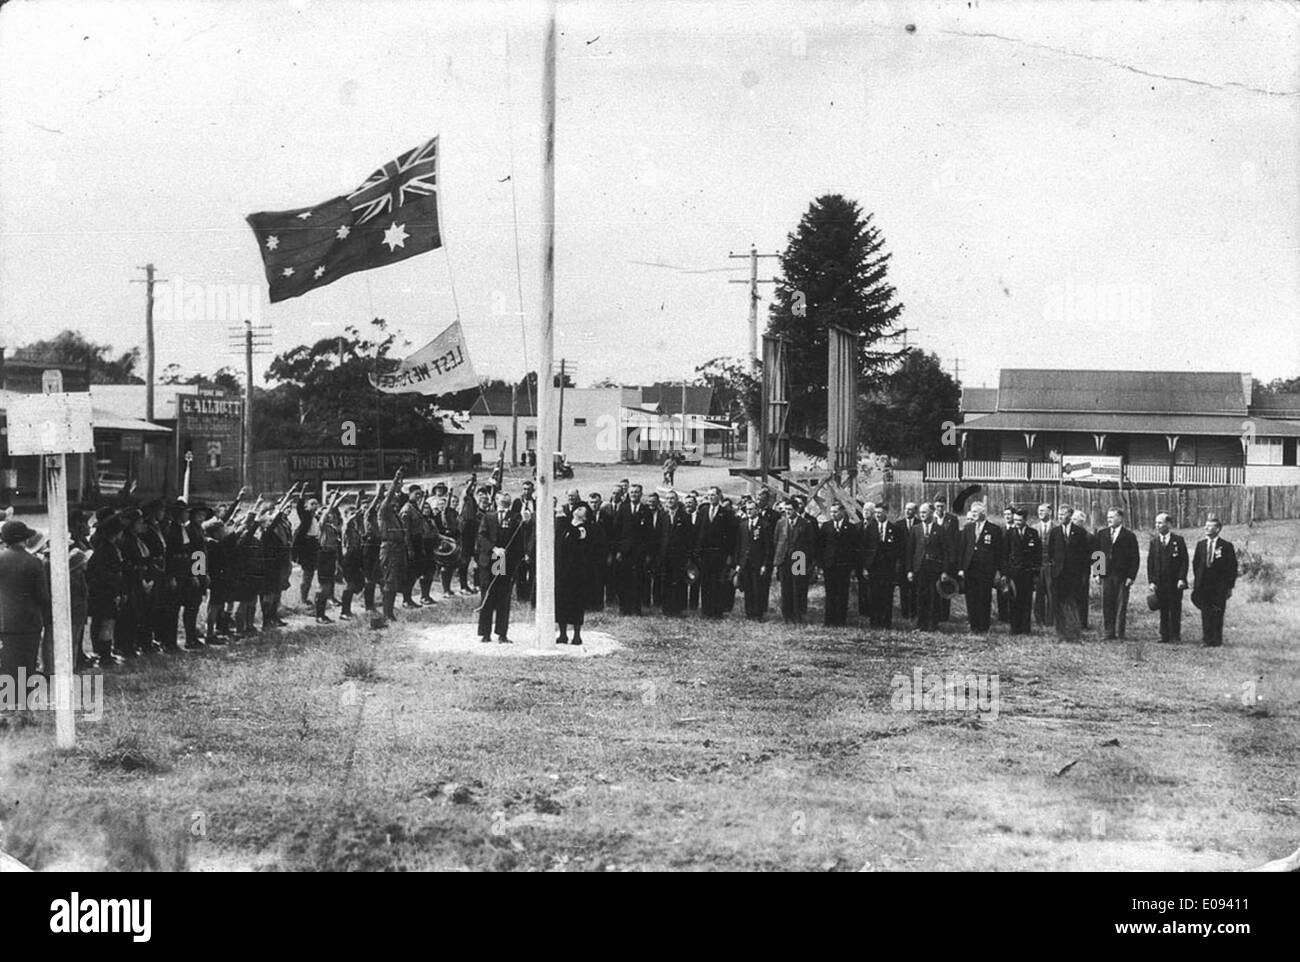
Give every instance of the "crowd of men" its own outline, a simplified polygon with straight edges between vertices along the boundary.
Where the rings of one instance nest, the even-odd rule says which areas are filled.
[[[693,611],[716,621],[736,609],[739,593],[745,618],[762,621],[768,614],[775,582],[781,619],[792,624],[807,621],[809,588],[819,577],[825,585],[824,625],[845,626],[852,620],[877,628],[895,627],[895,617],[930,632],[951,617],[951,599],[962,592],[971,633],[987,634],[995,616],[1018,636],[1046,626],[1072,641],[1089,629],[1091,582],[1101,582],[1101,626],[1108,640],[1126,635],[1130,590],[1139,575],[1139,543],[1119,507],[1109,510],[1105,527],[1089,532],[1084,512],[1042,503],[1032,521],[1026,507],[1008,507],[997,522],[976,502],[961,524],[942,499],[907,505],[896,519],[886,504],[833,501],[826,506],[763,488],[734,502],[715,486],[701,492],[649,491],[624,479],[608,497],[568,490],[553,516],[555,526],[557,642],[579,645],[586,613],[608,609],[630,617],[657,610],[677,618]],[[508,644],[511,602],[533,602],[537,507],[531,480],[514,496],[504,490],[499,474],[481,485],[473,475],[463,487],[404,485],[401,471],[371,495],[336,491],[322,502],[297,484],[277,500],[246,502],[247,489],[221,507],[181,500],[123,504],[70,514],[72,613],[77,667],[106,666],[147,654],[200,649],[283,626],[282,603],[295,565],[301,570],[297,598],[321,625],[362,615],[379,631],[396,618],[396,607],[421,608],[461,593],[478,595],[478,639]],[[1147,547],[1148,607],[1159,612],[1161,642],[1181,641],[1182,598],[1189,585],[1202,617],[1204,645],[1222,644],[1223,616],[1238,573],[1235,551],[1213,516],[1192,552],[1161,513]],[[51,667],[48,559],[40,561],[43,537],[12,518],[0,530],[0,674]]]

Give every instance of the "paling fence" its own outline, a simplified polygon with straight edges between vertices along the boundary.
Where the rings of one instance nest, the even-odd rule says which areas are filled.
[[[1125,508],[1127,525],[1139,530],[1152,528],[1157,513],[1165,511],[1171,515],[1175,528],[1200,527],[1209,513],[1217,514],[1225,526],[1246,524],[1252,521],[1291,519],[1300,518],[1300,486],[1249,487],[1241,486],[1127,489],[1122,494],[1113,487],[1105,488],[1039,483],[981,483],[981,493],[970,499],[983,501],[995,517],[1008,505],[1027,505],[1033,521],[1039,503],[1067,503],[1088,513],[1093,527],[1104,523],[1107,509],[1117,505]],[[921,482],[908,480],[885,483],[882,490],[894,517],[907,501],[922,502],[942,495],[952,504],[955,497],[970,485],[965,482]]]

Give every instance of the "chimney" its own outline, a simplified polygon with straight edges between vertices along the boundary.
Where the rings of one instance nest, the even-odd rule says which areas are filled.
[[[1241,375],[1243,387],[1243,392],[1246,406],[1248,410],[1253,402],[1253,379],[1250,372],[1243,372]]]

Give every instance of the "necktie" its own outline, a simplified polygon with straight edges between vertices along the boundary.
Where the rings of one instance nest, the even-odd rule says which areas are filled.
[[[1210,537],[1207,547],[1207,561],[1206,559],[1207,566],[1212,565],[1214,558],[1214,545],[1215,539]]]

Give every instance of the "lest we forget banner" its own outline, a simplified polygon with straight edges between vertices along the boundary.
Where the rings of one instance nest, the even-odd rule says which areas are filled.
[[[465,345],[460,323],[456,321],[429,343],[407,358],[392,372],[370,376],[371,384],[384,393],[417,393],[427,395],[450,393],[477,386],[478,382]]]

